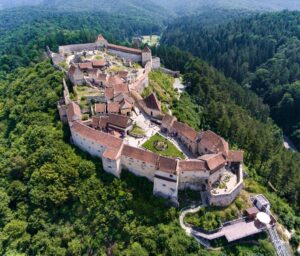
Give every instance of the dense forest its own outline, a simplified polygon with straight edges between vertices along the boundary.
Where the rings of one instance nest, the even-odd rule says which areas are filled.
[[[69,12],[49,12],[46,10],[34,8],[27,8],[23,9],[16,9],[0,12],[0,42],[1,46],[0,51],[0,70],[5,71],[10,71],[20,66],[25,66],[40,60],[47,44],[53,51],[57,50],[59,45],[74,43],[82,43],[94,41],[98,34],[102,33],[112,42],[115,40],[126,41],[130,40],[134,36],[143,34],[160,33],[162,28],[162,24],[158,22],[154,22],[148,17],[139,16],[135,18],[118,15],[115,16],[104,12],[80,13],[73,14]]]
[[[300,18],[300,12],[292,12],[284,11],[277,13],[261,14],[253,15],[244,19],[237,19],[224,24],[220,24],[213,27],[203,26],[200,20],[196,17],[181,19],[169,26],[163,37],[162,42],[170,45],[174,45],[186,50],[204,59],[214,66],[219,70],[223,71],[226,76],[234,79],[245,87],[249,88],[256,92],[270,107],[272,117],[288,136],[290,136],[300,149],[300,115],[296,115],[300,105],[299,88],[297,82],[300,76],[299,47],[300,32],[299,28]]]
[[[0,57],[0,189],[1,198],[0,215],[0,255],[80,255],[84,254],[135,255],[272,255],[273,250],[267,240],[259,240],[258,244],[243,244],[226,248],[213,252],[209,252],[201,248],[197,242],[185,235],[178,223],[178,210],[167,205],[165,201],[152,197],[152,185],[144,179],[125,173],[120,181],[102,171],[101,162],[86,155],[69,144],[69,131],[58,119],[56,103],[61,95],[63,74],[53,68],[49,61],[45,59],[44,49],[47,44],[55,51],[60,44],[93,41],[100,32],[112,41],[117,41],[127,44],[131,36],[161,31],[163,25],[145,17],[128,18],[121,15],[114,16],[103,13],[53,13],[33,8],[27,8],[23,10],[12,10],[1,12],[0,21],[1,42]],[[246,189],[253,193],[266,193],[280,221],[290,229],[297,230],[291,242],[295,246],[299,241],[300,218],[295,214],[299,212],[299,183],[298,167],[300,163],[299,155],[282,149],[282,133],[269,117],[270,110],[255,93],[240,86],[232,80],[227,78],[203,61],[174,47],[162,47],[153,50],[167,67],[181,70],[188,88],[180,100],[171,98],[169,105],[179,120],[186,122],[198,129],[211,129],[221,134],[236,148],[246,149],[245,162],[250,179],[246,182]],[[153,76],[154,82],[163,88],[164,83],[159,76]],[[13,15],[19,15],[20,19],[14,19]],[[271,191],[269,184],[277,190]]]

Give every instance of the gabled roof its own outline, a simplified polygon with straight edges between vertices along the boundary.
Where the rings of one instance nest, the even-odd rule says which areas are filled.
[[[82,119],[82,115],[80,107],[76,103],[72,102],[68,105],[67,110],[67,117],[69,122],[72,122],[76,120],[80,120]]]
[[[143,149],[133,147],[128,145],[124,145],[122,153],[123,156],[138,160],[156,166],[158,158],[158,155],[155,154],[149,151],[147,151]]]
[[[229,151],[228,158],[227,158],[229,162],[234,162],[239,163],[243,162],[243,158],[244,152],[242,151]]]
[[[147,107],[150,109],[161,111],[161,105],[158,99],[157,98],[155,93],[151,93],[149,96],[144,99],[144,101]]]
[[[104,94],[107,100],[109,100],[113,99],[114,95],[114,89],[112,88],[105,88]]]
[[[105,113],[106,111],[106,104],[101,103],[99,104],[95,104],[95,112],[98,113]]]
[[[124,84],[124,81],[117,75],[113,76],[111,76],[108,78],[108,82],[107,82],[109,87],[114,87],[115,85]]]
[[[92,66],[95,68],[100,68],[106,66],[106,61],[104,60],[93,60],[92,62]]]
[[[208,131],[202,132],[200,135],[201,139],[199,143],[200,146],[214,153],[218,153],[221,152],[225,155],[227,156],[228,155],[229,147],[227,142],[221,137],[215,133],[209,130]]]
[[[111,160],[117,160],[120,156],[120,149],[110,148],[109,148],[105,150],[103,154],[103,157]]]
[[[91,62],[85,62],[83,63],[79,63],[78,65],[80,70],[86,70],[94,68],[93,67]]]
[[[176,132],[182,136],[190,140],[191,141],[196,141],[198,138],[199,134],[194,129],[183,123],[176,121],[173,123],[172,130],[174,132]]]
[[[118,113],[120,110],[120,104],[117,102],[110,102],[112,103],[108,103],[107,106],[107,112],[110,113]]]
[[[122,128],[124,128],[124,129],[128,127],[128,126],[131,122],[130,118],[126,116],[122,115],[112,114],[108,114],[109,120],[108,118],[108,123],[115,126]]]
[[[169,158],[161,156],[159,157],[158,166],[158,170],[165,172],[172,173],[172,174],[176,174],[177,168],[177,160],[173,158]]]
[[[208,169],[211,171],[218,169],[226,164],[226,160],[223,154],[221,153],[217,154],[209,154],[201,156],[199,159],[205,161],[206,164]]]
[[[172,116],[167,114],[163,117],[162,122],[162,124],[167,127],[171,128],[174,122],[177,120],[175,116]]]
[[[116,84],[113,86],[114,90],[114,95],[116,95],[120,93],[125,93],[125,94],[129,93],[129,89],[127,84],[121,83],[123,84]]]
[[[103,132],[96,130],[85,125],[80,122],[76,121],[75,121],[72,127],[72,130],[77,133],[82,137],[90,140],[105,147],[114,148],[120,148],[123,144],[123,143],[122,139],[115,138],[115,137]]]
[[[202,160],[183,160],[179,162],[179,170],[183,172],[188,171],[207,171],[206,165],[204,161]]]

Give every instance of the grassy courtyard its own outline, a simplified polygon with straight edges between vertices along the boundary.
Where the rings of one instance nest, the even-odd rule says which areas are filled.
[[[175,145],[165,138],[158,134],[156,134],[153,136],[141,146],[149,150],[162,156],[178,158],[183,159],[185,159],[185,157],[183,153],[175,147]]]

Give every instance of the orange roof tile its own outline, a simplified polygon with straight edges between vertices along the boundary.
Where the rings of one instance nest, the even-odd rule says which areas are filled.
[[[123,83],[124,84],[116,84],[113,86],[114,90],[114,95],[116,95],[120,93],[129,93],[129,90],[128,85]]]
[[[176,174],[177,168],[177,163],[176,159],[172,158],[169,158],[160,156],[159,158],[158,165],[158,169],[161,171]]]
[[[120,110],[120,104],[117,102],[110,102],[112,103],[108,103],[107,106],[107,112],[110,113],[118,113]]]
[[[120,156],[120,151],[122,150],[113,148],[109,148],[105,150],[103,154],[103,157],[111,160],[117,160]]]
[[[221,152],[227,156],[228,155],[229,147],[227,142],[221,137],[215,133],[209,130],[208,131],[202,132],[200,135],[201,139],[199,143],[203,148],[205,148],[214,153],[218,153]]]
[[[118,149],[119,148],[123,145],[123,143],[122,139],[115,138],[115,137],[103,132],[94,129],[84,125],[81,123],[77,121],[75,121],[72,127],[73,132],[77,133],[82,137],[90,140],[105,147],[114,148]]]
[[[226,164],[226,160],[222,153],[218,153],[220,154],[209,154],[201,156],[199,159],[205,161],[206,164],[209,170],[213,171],[217,169],[218,169]]]
[[[111,100],[114,96],[114,89],[112,88],[105,88],[104,94],[107,100]]]
[[[106,65],[106,61],[104,60],[93,60],[92,62],[92,66],[95,68],[100,68],[105,66]]]
[[[243,162],[243,158],[244,152],[242,151],[229,151],[228,157],[228,161],[231,162]]]
[[[101,103],[99,104],[95,104],[95,112],[98,113],[105,113],[106,111],[106,104]]]
[[[166,114],[163,118],[162,120],[162,124],[167,127],[171,128],[174,122],[177,120],[176,117]]]
[[[90,62],[86,62],[84,63],[80,63],[78,64],[80,69],[81,70],[85,70],[94,68],[92,67],[92,63]]]
[[[204,161],[200,160],[184,160],[179,162],[179,170],[182,171],[207,171],[207,169]]]
[[[193,129],[187,125],[183,123],[176,121],[173,124],[172,128],[173,132],[176,132],[182,136],[187,138],[191,141],[196,141],[198,138],[198,132],[197,132]]]
[[[147,151],[143,149],[136,148],[128,145],[124,145],[122,153],[123,156],[135,159],[156,166],[157,162],[159,156],[151,152]]]
[[[75,120],[73,119],[81,120],[82,118],[81,110],[79,106],[79,105],[75,104],[77,103],[72,102],[68,105],[67,110],[67,117],[69,122],[71,122]]]
[[[131,119],[127,116],[114,114],[109,114],[108,117],[108,123],[121,128],[127,128],[130,123],[131,123]]]

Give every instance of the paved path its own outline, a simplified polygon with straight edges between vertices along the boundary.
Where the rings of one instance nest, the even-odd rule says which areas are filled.
[[[256,226],[254,221],[247,222],[243,219],[237,220],[215,232],[210,234],[204,233],[189,226],[185,225],[184,220],[187,214],[192,213],[196,213],[204,206],[200,205],[201,206],[193,206],[182,211],[179,218],[181,228],[185,229],[186,234],[194,238],[206,247],[210,247],[208,242],[218,238],[225,237],[229,243],[230,242],[246,237],[256,234],[260,233],[263,229]]]

